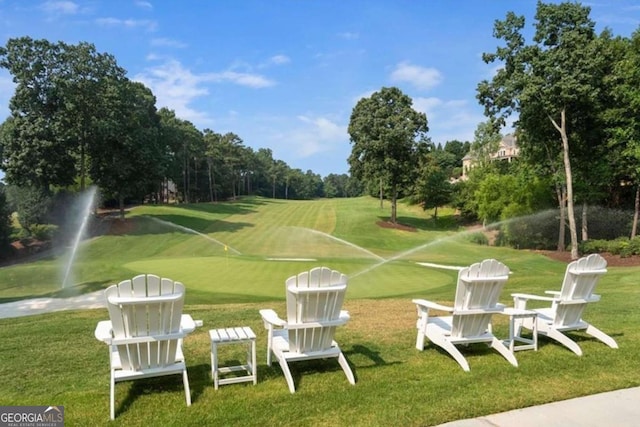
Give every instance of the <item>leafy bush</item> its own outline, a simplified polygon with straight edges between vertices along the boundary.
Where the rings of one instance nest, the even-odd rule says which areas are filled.
[[[610,246],[611,246],[610,241],[606,240],[598,239],[590,240],[583,241],[579,243],[579,252],[583,254],[600,253],[605,252],[612,253]]]
[[[7,186],[7,203],[11,206],[15,206],[21,226],[29,230],[34,225],[45,222],[49,213],[51,205],[51,196],[48,191],[43,189],[11,186]]]
[[[615,255],[619,255],[623,257],[627,257],[635,255],[640,255],[640,236],[638,236],[633,239],[629,239],[625,237],[618,238],[613,240],[607,240],[599,239],[580,242],[579,249],[582,254],[601,253],[609,253]]]
[[[636,255],[640,255],[640,237],[636,237],[633,239],[629,240],[625,246],[621,249],[620,254],[622,257],[626,257]]]
[[[58,226],[51,224],[36,224],[31,226],[30,230],[34,239],[41,241],[48,241],[52,240],[55,234],[58,229]]]
[[[559,222],[557,210],[552,209],[546,211],[530,215],[521,216],[509,219],[502,224],[499,239],[500,244],[522,249],[532,249],[547,250],[556,248],[558,239],[558,224]]]
[[[476,244],[483,245],[488,245],[489,241],[487,237],[484,233],[480,232],[474,232],[476,233],[469,234],[467,238],[469,242]]]

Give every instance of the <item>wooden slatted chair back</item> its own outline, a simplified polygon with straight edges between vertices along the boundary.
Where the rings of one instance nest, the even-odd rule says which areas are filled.
[[[559,296],[559,300],[555,305],[555,311],[554,326],[559,327],[571,325],[580,322],[584,310],[589,302],[596,301],[598,297],[594,297],[594,292],[597,284],[601,276],[606,273],[607,262],[603,257],[598,254],[592,254],[572,262],[567,267]]]
[[[347,276],[337,271],[324,267],[318,267],[291,277],[286,282],[287,317],[289,325],[297,325],[289,330],[289,337],[290,351],[302,353],[326,350],[331,347],[335,333],[336,326],[325,324],[339,318],[347,288]],[[308,324],[308,328],[303,326]]]
[[[487,259],[480,263],[476,263],[459,271],[457,284],[452,323],[452,337],[461,337],[477,336],[486,332],[492,317],[498,309],[499,298],[505,284],[508,279],[509,271],[508,267],[495,259]]]
[[[164,367],[175,363],[180,329],[180,324],[184,300],[184,284],[153,275],[139,275],[130,280],[126,280],[111,286],[105,292],[108,310],[113,327],[114,342],[124,370],[138,371]]]

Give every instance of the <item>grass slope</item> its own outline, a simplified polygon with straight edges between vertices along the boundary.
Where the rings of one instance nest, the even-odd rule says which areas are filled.
[[[0,320],[0,393],[3,405],[64,405],[68,425],[280,425],[290,423],[313,425],[430,425],[640,384],[640,371],[636,355],[640,352],[640,316],[637,309],[639,268],[610,268],[598,287],[603,300],[589,307],[585,318],[617,340],[621,348],[616,351],[581,333],[572,334],[584,350],[583,358],[552,342],[541,338],[540,350],[516,353],[520,366],[516,369],[483,344],[462,349],[472,368],[465,374],[451,357],[430,343],[423,352],[415,350],[415,310],[410,298],[419,297],[450,304],[453,298],[456,271],[418,266],[417,261],[461,266],[493,256],[508,265],[513,272],[501,299],[509,305],[511,292],[540,293],[560,286],[565,265],[530,252],[469,244],[450,218],[442,218],[437,225],[417,208],[400,204],[399,220],[416,228],[413,232],[382,228],[375,223],[386,219],[388,205],[381,211],[376,200],[368,198],[309,201],[285,201],[247,198],[233,203],[168,206],[145,206],[132,209],[128,216],[131,223],[125,233],[103,235],[84,241],[74,268],[74,287],[60,290],[60,272],[65,258],[54,254],[34,262],[0,269],[0,303],[30,296],[65,295],[98,289],[138,273],[151,272],[183,281],[187,287],[187,311],[205,325],[184,340],[194,405],[187,409],[179,376],[117,385],[117,420],[108,423],[108,353],[105,345],[93,339],[94,324],[108,317],[105,309],[57,313]],[[350,275],[346,306],[353,318],[336,336],[357,376],[357,384],[351,387],[334,361],[315,361],[292,365],[298,392],[290,396],[279,367],[265,365],[266,336],[257,310],[270,307],[283,314],[283,282],[288,276],[317,265],[327,265]],[[215,392],[211,383],[208,329],[249,324],[258,335],[259,385],[228,385]],[[506,317],[495,317],[497,336],[508,335]],[[227,363],[242,358],[232,348],[221,359]],[[273,261],[268,258],[312,258],[316,261]]]
[[[381,210],[376,199],[364,197],[353,199],[330,199],[314,201],[290,201],[249,198],[232,203],[167,206],[141,206],[130,210],[128,217],[129,224],[125,233],[97,236],[82,243],[72,269],[72,288],[60,290],[67,255],[63,251],[35,262],[0,268],[0,302],[35,296],[57,296],[99,289],[135,274],[150,272],[183,281],[190,290],[187,303],[249,302],[258,299],[282,299],[282,281],[298,271],[322,264],[340,270],[351,276],[349,298],[370,298],[417,295],[423,291],[441,288],[445,290],[454,283],[455,273],[416,265],[419,261],[463,266],[491,256],[506,262],[517,274],[541,270],[557,272],[561,267],[538,255],[502,248],[484,247],[468,243],[463,232],[452,226],[441,229],[417,207],[400,204],[398,214],[400,221],[417,227],[413,232],[380,227],[376,222],[386,220],[388,206]],[[438,223],[447,225],[452,223],[445,217]],[[290,259],[307,259],[312,261],[294,261]]]

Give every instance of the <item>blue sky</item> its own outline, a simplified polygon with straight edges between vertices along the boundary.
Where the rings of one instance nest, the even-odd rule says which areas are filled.
[[[347,158],[351,150],[347,129],[351,112],[358,100],[384,87],[396,86],[413,99],[415,109],[427,113],[431,139],[438,144],[454,139],[471,141],[477,124],[485,119],[475,97],[477,83],[493,74],[495,66],[482,63],[481,53],[494,51],[499,42],[492,37],[493,23],[511,10],[526,17],[529,30],[535,13],[536,0],[449,0],[323,0],[183,0],[40,1],[0,0],[0,43],[5,44],[9,38],[26,36],[70,43],[92,42],[100,52],[112,53],[131,79],[145,83],[155,93],[158,108],[168,107],[200,129],[209,128],[220,133],[235,132],[252,148],[271,148],[276,159],[284,160],[289,166],[325,176],[331,173],[348,173]],[[640,1],[602,0],[582,3],[590,6],[599,31],[608,26],[617,35],[628,36],[640,26]],[[8,116],[8,101],[15,88],[8,73],[0,69],[0,121]]]

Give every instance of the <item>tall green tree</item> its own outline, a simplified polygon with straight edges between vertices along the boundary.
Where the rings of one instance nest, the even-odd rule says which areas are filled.
[[[220,148],[222,135],[213,131],[210,129],[205,129],[203,133],[203,138],[205,146],[205,153],[207,162],[210,202],[217,202],[218,198],[214,168],[217,163],[221,159]]]
[[[435,150],[423,156],[419,167],[412,197],[412,200],[422,204],[423,210],[434,209],[433,217],[437,220],[438,214],[438,207],[448,204],[452,201],[452,186],[449,180],[453,169],[452,162],[455,158],[453,154],[440,150]]]
[[[111,55],[97,52],[93,45],[83,42],[76,45],[70,45],[62,42],[52,43],[46,40],[34,40],[28,37],[9,39],[5,47],[0,48],[0,66],[8,70],[16,84],[15,92],[10,101],[11,116],[13,120],[12,135],[3,148],[5,176],[8,182],[20,185],[31,185],[47,188],[51,185],[70,186],[79,175],[81,188],[85,186],[87,158],[86,154],[90,144],[101,144],[98,131],[104,110],[103,95],[109,81],[123,78],[125,72]]]
[[[632,184],[635,188],[634,195],[634,213],[630,235],[632,239],[637,235],[638,221],[640,210],[640,28],[632,34],[631,39],[619,39],[613,42],[613,48],[619,52],[613,71],[608,79],[614,101],[605,113],[605,119],[608,124],[608,143],[610,163],[618,168],[617,177],[619,181]]]
[[[527,46],[524,35],[525,18],[509,12],[504,21],[497,21],[494,28],[494,37],[504,40],[504,45],[497,48],[496,52],[483,54],[484,61],[488,63],[497,62],[503,66],[490,81],[482,81],[478,87],[478,97],[489,117],[501,121],[513,113],[518,114],[518,126],[535,140],[540,131],[532,123],[539,124],[540,113],[547,117],[546,126],[552,126],[556,131],[562,154],[567,194],[567,207],[571,244],[571,257],[578,258],[578,244],[574,206],[574,197],[571,148],[578,150],[578,145],[585,142],[585,136],[592,125],[580,117],[594,117],[602,84],[600,56],[594,28],[595,24],[589,17],[590,8],[571,2],[550,5],[538,1],[533,42]]]
[[[183,201],[189,203],[193,198],[191,188],[193,184],[192,175],[194,172],[194,158],[200,156],[200,160],[205,161],[205,146],[202,133],[189,121],[180,119],[176,116],[174,111],[163,107],[157,112],[160,119],[160,129],[159,136],[169,153],[169,161],[166,172],[166,178],[168,182],[175,183],[177,187],[182,194],[179,198]]]
[[[239,195],[243,178],[243,173],[246,169],[245,147],[242,139],[236,134],[232,132],[228,132],[221,136],[221,153],[223,165],[224,177],[228,189],[231,193],[231,197],[235,199]]]
[[[350,165],[351,174],[370,183],[378,182],[386,184],[390,188],[391,208],[391,223],[397,223],[397,201],[400,191],[407,186],[414,174],[419,143],[428,130],[426,114],[415,111],[412,107],[412,99],[396,87],[383,88],[369,97],[360,99],[352,111],[348,130],[352,146],[352,150],[348,160]]]
[[[12,247],[10,246],[12,229],[11,216],[11,212],[6,195],[6,187],[4,184],[0,184],[0,258],[8,258],[12,253]]]
[[[104,193],[112,195],[118,200],[121,217],[124,218],[124,200],[128,197],[141,198],[157,189],[165,175],[168,152],[158,137],[159,129],[159,119],[155,107],[155,98],[149,89],[140,83],[124,79],[117,82],[112,82],[105,94],[111,107],[104,114],[103,126],[101,130],[103,143],[99,146],[91,145],[89,150],[91,175]]]

